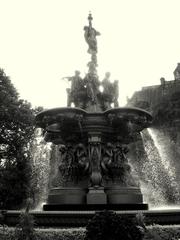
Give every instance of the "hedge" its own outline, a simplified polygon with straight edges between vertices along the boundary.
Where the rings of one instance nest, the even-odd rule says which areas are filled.
[[[85,236],[85,228],[68,228],[64,229],[58,228],[60,229],[52,228],[45,228],[47,229],[39,228],[35,228],[35,239],[32,240],[84,240]],[[144,240],[176,240],[180,239],[180,226],[166,226],[155,225],[151,226],[147,226],[147,232],[145,233]],[[3,240],[18,240],[15,235],[15,228],[5,226],[4,229],[1,225],[0,230],[0,239]]]

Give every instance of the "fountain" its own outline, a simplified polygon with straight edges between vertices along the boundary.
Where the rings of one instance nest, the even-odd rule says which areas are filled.
[[[45,182],[47,183],[47,174],[49,177],[49,191],[46,203],[42,208],[46,211],[35,210],[29,211],[35,218],[36,226],[50,227],[63,226],[67,227],[80,226],[86,226],[89,219],[93,217],[95,211],[104,209],[113,210],[118,214],[132,216],[136,215],[139,210],[145,215],[146,224],[180,224],[180,212],[179,208],[173,209],[148,210],[148,204],[143,202],[143,196],[137,179],[134,175],[137,165],[139,168],[141,186],[144,196],[150,192],[152,200],[155,197],[159,202],[166,203],[167,196],[172,200],[169,188],[168,186],[172,187],[172,174],[165,169],[168,167],[160,157],[164,158],[163,149],[153,145],[157,142],[153,134],[152,130],[145,130],[152,124],[152,117],[148,112],[138,108],[120,108],[118,105],[118,82],[110,83],[110,73],[106,73],[105,78],[100,82],[97,72],[97,41],[96,37],[100,35],[92,26],[92,17],[90,13],[88,19],[89,25],[84,27],[84,35],[89,48],[88,52],[91,58],[88,64],[88,72],[83,79],[80,76],[80,72],[76,71],[75,76],[67,78],[71,83],[71,88],[67,89],[68,100],[67,107],[51,109],[43,111],[36,116],[35,122],[37,128],[41,128],[44,133],[44,140],[52,146],[51,151],[51,157],[47,159],[47,163],[50,162],[50,168],[47,172],[46,155],[43,149],[39,146],[40,157],[35,157],[34,162],[40,164],[41,159],[46,166],[46,174],[44,174],[44,168],[42,175],[46,175]],[[9,226],[14,226],[18,223],[20,211],[7,211],[4,216],[5,224]],[[178,190],[176,179],[173,178],[173,189]],[[179,200],[179,192],[176,190],[175,198]],[[139,152],[142,147],[147,152]],[[128,157],[131,161],[131,165],[129,164]],[[47,191],[42,191],[44,195]],[[37,151],[35,146],[34,151]],[[149,132],[152,133],[150,137]],[[43,186],[44,181],[42,177]]]
[[[89,210],[112,209],[120,210],[135,209],[147,209],[148,205],[143,203],[143,197],[138,183],[134,179],[132,175],[130,166],[126,155],[128,151],[128,144],[135,141],[137,137],[143,129],[148,127],[152,121],[152,116],[147,112],[141,109],[135,108],[122,108],[118,107],[118,81],[110,82],[110,73],[106,73],[105,77],[101,83],[97,73],[97,36],[101,34],[93,28],[92,23],[93,17],[89,13],[88,20],[89,25],[84,27],[84,36],[89,48],[88,51],[91,57],[88,67],[88,71],[83,80],[80,76],[80,71],[75,71],[75,76],[67,78],[71,83],[71,88],[67,89],[68,98],[67,107],[46,110],[40,113],[36,117],[36,127],[41,127],[44,131],[44,138],[46,142],[50,142],[57,146],[59,150],[59,159],[55,164],[54,169],[56,169],[53,179],[50,180],[51,184],[47,200],[47,204],[44,205],[44,210]],[[100,92],[100,85],[104,89]],[[75,107],[71,107],[73,103]]]

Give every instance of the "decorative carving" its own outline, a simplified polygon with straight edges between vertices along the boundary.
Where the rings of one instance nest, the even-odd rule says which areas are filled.
[[[113,160],[113,151],[114,147],[113,144],[108,142],[106,145],[106,147],[102,149],[102,158],[101,162],[102,172],[106,174],[108,174],[109,170],[109,166],[112,164]]]
[[[129,174],[131,169],[128,163],[128,161],[126,155],[128,151],[128,148],[118,142],[114,144],[110,143],[107,143],[105,147],[103,148],[102,153],[102,158],[101,165],[103,176],[106,180],[111,179],[112,181],[116,181],[117,180],[124,184],[127,184],[127,175],[129,178]]]
[[[84,175],[85,174],[88,172],[89,168],[89,161],[88,156],[87,149],[82,143],[78,143],[80,144],[76,145],[75,150],[75,155],[76,161],[78,164],[79,173]]]
[[[59,169],[61,173],[62,177],[62,181],[67,181],[72,180],[73,176],[72,175],[72,167],[74,160],[74,154],[73,149],[71,144],[69,144],[65,145],[67,146],[63,145],[59,148],[61,160],[61,162],[59,166]]]
[[[85,146],[81,143],[80,143],[75,146],[71,145],[72,144],[62,145],[59,149],[61,156],[61,162],[59,166],[59,169],[60,171],[64,182],[69,181],[73,181],[77,182],[81,180],[82,180],[83,177],[86,176],[89,168],[89,161],[87,151]]]
[[[102,187],[102,178],[100,165],[101,159],[101,138],[99,135],[99,133],[91,133],[90,137],[89,138],[89,157],[91,169],[91,173],[90,180],[91,187],[97,188]]]

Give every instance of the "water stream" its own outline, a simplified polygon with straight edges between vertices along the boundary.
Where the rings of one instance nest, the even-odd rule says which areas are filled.
[[[40,209],[42,205],[43,202],[46,202],[46,200],[48,193],[49,178],[50,170],[51,147],[52,143],[47,143],[43,140],[42,131],[41,129],[36,129],[34,135],[34,137],[33,141],[31,145],[32,165],[32,174],[31,189],[33,189],[32,196],[36,209]]]
[[[179,187],[180,176],[179,175],[180,169],[177,152],[175,147],[168,136],[161,130],[151,128],[145,130],[141,133],[142,141],[140,148],[141,153],[139,157],[137,151],[134,152],[136,156],[136,161],[132,163],[134,169],[136,169],[137,174],[140,180],[141,187],[144,198],[144,202],[147,202],[151,208],[157,207],[174,206],[178,206],[180,203],[180,185]],[[34,190],[34,197],[36,204],[36,209],[41,209],[42,203],[46,202],[46,198],[48,194],[48,190],[50,174],[52,175],[50,167],[50,159],[53,163],[56,160],[50,158],[57,158],[56,154],[53,153],[55,150],[50,143],[46,143],[43,139],[41,130],[36,128],[35,136],[32,144],[31,149],[33,163],[33,174],[32,187]],[[133,154],[131,158],[135,158]]]
[[[144,130],[141,134],[143,143],[144,151],[145,149],[144,159],[142,159],[142,167],[143,177],[141,177],[141,182],[142,190],[145,199],[152,207],[172,205],[176,205],[180,203],[180,190],[178,182],[178,178],[176,169],[175,162],[172,150],[172,144],[168,136],[163,133],[163,131],[151,128],[151,129]]]

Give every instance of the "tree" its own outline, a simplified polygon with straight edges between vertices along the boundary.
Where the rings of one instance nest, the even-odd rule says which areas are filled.
[[[34,129],[33,122],[35,114],[35,111],[28,102],[19,98],[17,91],[11,82],[10,78],[6,75],[2,69],[0,69],[0,208],[8,208],[10,209],[22,206],[23,201],[28,195],[29,184],[31,172],[30,159],[30,154],[28,146],[33,134]]]

